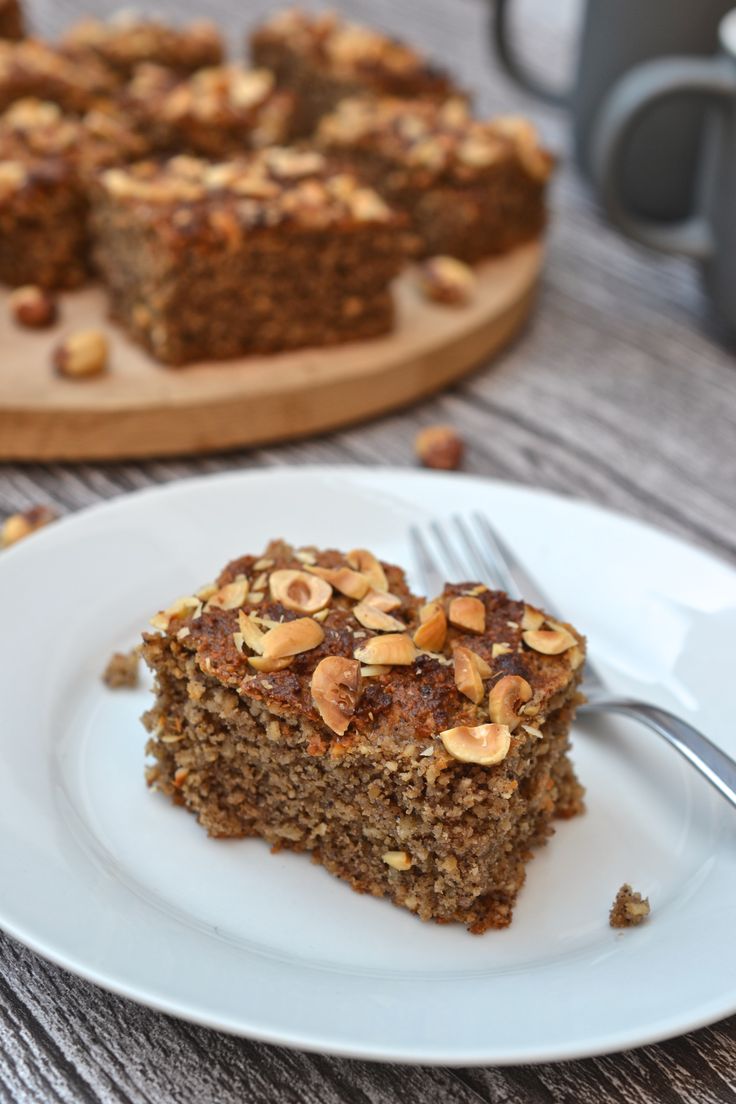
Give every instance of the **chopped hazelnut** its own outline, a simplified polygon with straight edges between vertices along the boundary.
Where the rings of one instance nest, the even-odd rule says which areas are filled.
[[[455,597],[450,601],[448,615],[451,624],[468,632],[481,633],[485,631],[485,607],[482,601],[475,597],[467,596]]]
[[[424,261],[419,270],[420,287],[425,297],[433,301],[456,306],[465,305],[472,299],[476,285],[476,277],[471,269],[458,259],[448,256],[435,256]]]
[[[0,548],[6,548],[55,520],[58,515],[50,507],[43,505],[38,505],[10,516],[4,521],[0,530]]]
[[[523,677],[516,675],[508,675],[501,678],[490,690],[488,707],[491,720],[495,723],[507,725],[512,731],[521,723],[520,707],[531,699],[533,692],[531,686]]]
[[[361,670],[358,660],[337,656],[328,656],[321,660],[313,672],[311,683],[311,692],[312,698],[325,724],[338,735],[344,734],[355,712],[361,689]]]
[[[405,871],[411,868],[412,862],[410,857],[406,851],[388,851],[382,855],[383,862],[398,871]]]
[[[66,378],[75,379],[90,378],[102,374],[107,367],[108,343],[104,334],[96,330],[81,330],[67,336],[56,348],[53,355],[53,363],[57,373]]]
[[[27,328],[37,329],[49,327],[57,321],[58,314],[56,300],[50,292],[35,285],[28,285],[14,289],[9,298],[9,307],[14,320],[20,325]]]
[[[407,634],[392,633],[373,637],[368,640],[360,647],[356,649],[354,655],[362,663],[368,665],[412,665],[416,658],[416,650],[412,641]]]
[[[414,444],[416,454],[423,465],[429,468],[440,470],[455,470],[461,466],[464,452],[464,443],[453,427],[445,425],[436,425],[424,428],[416,436]]]
[[[440,738],[449,754],[460,761],[485,766],[497,764],[507,756],[510,746],[511,733],[508,726],[493,723],[474,727],[462,726],[441,732]]]
[[[288,622],[284,622],[269,630],[262,639],[263,655],[266,660],[280,659],[309,651],[321,644],[324,639],[324,631],[321,626],[310,617],[302,617]]]
[[[576,645],[577,641],[569,631],[561,627],[557,629],[543,629],[526,631],[522,633],[522,640],[530,648],[545,655],[557,655],[562,653]]]

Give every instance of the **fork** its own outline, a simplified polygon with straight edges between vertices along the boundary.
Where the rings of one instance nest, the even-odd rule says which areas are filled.
[[[473,526],[459,515],[452,518],[453,536],[436,520],[428,524],[430,539],[416,526],[410,527],[410,538],[414,555],[428,595],[440,595],[447,577],[457,582],[473,579],[503,589],[512,597],[525,599],[561,620],[560,615],[512,550],[483,514],[473,514]],[[729,801],[736,807],[736,762],[689,723],[659,706],[632,698],[620,696],[611,691],[592,662],[588,658],[581,688],[587,699],[580,711],[618,713],[636,720],[666,740]],[[432,549],[433,545],[439,552],[439,557]]]

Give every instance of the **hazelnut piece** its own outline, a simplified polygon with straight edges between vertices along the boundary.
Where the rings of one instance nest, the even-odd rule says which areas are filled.
[[[402,603],[400,598],[388,592],[381,592],[374,590],[369,590],[362,600],[363,605],[370,605],[386,613],[388,613],[401,607]]]
[[[530,648],[545,655],[558,655],[572,647],[578,642],[568,630],[561,627],[557,629],[541,629],[522,632],[522,640]]]
[[[10,516],[4,521],[0,530],[0,548],[6,548],[55,520],[57,515],[50,507],[43,505],[38,505]]]
[[[448,614],[450,623],[456,627],[475,633],[482,633],[485,629],[485,607],[482,601],[475,597],[463,596],[454,598],[450,601]]]
[[[50,292],[35,285],[26,285],[15,289],[9,297],[9,307],[15,322],[24,327],[34,329],[46,328],[53,325],[57,320],[58,314],[56,300]]]
[[[452,757],[460,761],[485,766],[497,764],[505,758],[509,751],[511,734],[508,726],[492,723],[474,727],[462,726],[440,732],[440,738],[445,748]]]
[[[158,613],[150,619],[150,623],[153,627],[162,631],[168,631],[171,621],[191,615],[196,618],[202,611],[202,602],[195,596],[184,596],[176,600],[165,610]]]
[[[436,425],[424,428],[415,437],[414,446],[416,454],[423,466],[439,470],[455,470],[461,466],[464,452],[464,443],[453,427],[446,425]]]
[[[80,330],[67,336],[55,349],[53,355],[53,364],[57,373],[64,378],[76,379],[89,378],[102,374],[107,367],[108,343],[104,334],[96,330]]]
[[[431,603],[420,610],[420,625],[415,632],[413,639],[416,646],[421,649],[434,652],[441,651],[445,642],[447,630],[447,620],[443,608],[437,603]]]
[[[448,305],[461,306],[470,302],[474,295],[476,287],[476,278],[471,268],[456,258],[448,256],[434,256],[424,261],[419,268],[419,281],[421,290],[427,299]]]
[[[249,587],[247,579],[238,579],[221,587],[212,594],[207,601],[206,608],[219,608],[224,610],[237,609],[244,605],[248,592]]]
[[[409,636],[405,634],[393,633],[371,638],[354,651],[355,658],[364,664],[369,665],[407,666],[413,664],[416,658],[416,650]]]
[[[388,851],[382,855],[382,861],[389,866],[398,871],[405,871],[410,869],[413,864],[409,855],[406,851]]]
[[[315,566],[305,565],[306,571],[317,576],[325,581],[341,593],[350,598],[357,600],[363,599],[369,588],[369,581],[366,576],[347,567],[334,569],[329,569]]]
[[[282,623],[268,630],[264,635],[262,643],[264,657],[268,659],[279,659],[309,651],[321,644],[324,639],[324,631],[319,623],[309,617],[305,617]]]
[[[355,712],[361,689],[361,674],[360,665],[357,660],[336,656],[328,656],[321,660],[313,672],[311,683],[311,695],[317,709],[325,724],[338,735],[344,734]]]
[[[518,726],[522,719],[519,713],[520,706],[528,702],[532,696],[532,689],[530,685],[523,677],[516,675],[508,675],[501,678],[490,690],[488,707],[491,720],[495,723],[505,725],[512,731]]]
[[[525,605],[521,621],[521,628],[525,631],[540,629],[544,623],[545,617],[541,611],[533,607]]]
[[[271,658],[259,655],[248,657],[248,664],[261,673],[271,673],[285,669],[292,663],[293,657]]]
[[[263,643],[265,635],[259,627],[250,617],[245,614],[243,610],[239,610],[238,614],[238,618],[241,640],[235,639],[239,635],[234,633],[235,643],[242,651],[241,642],[242,641],[250,650],[260,655],[263,653]]]
[[[269,578],[269,587],[272,598],[288,609],[307,614],[317,613],[328,605],[332,596],[332,588],[327,581],[304,571],[283,569],[274,571]]]
[[[484,693],[482,678],[473,658],[473,654],[469,649],[462,647],[456,647],[453,654],[455,683],[459,692],[476,704],[482,700]]]
[[[406,626],[396,618],[383,611],[373,604],[362,601],[355,606],[353,610],[354,616],[363,627],[379,632],[403,632]]]
[[[369,551],[365,549],[356,549],[347,554],[346,559],[349,566],[366,577],[372,590],[379,592],[387,592],[389,588],[384,569],[376,557]]]

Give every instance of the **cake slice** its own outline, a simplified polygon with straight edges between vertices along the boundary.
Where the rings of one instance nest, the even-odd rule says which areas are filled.
[[[354,177],[329,170],[320,154],[273,147],[219,165],[180,155],[163,164],[146,162],[101,174],[94,210],[95,259],[110,296],[113,316],[158,359],[169,364],[340,343],[385,334],[393,326],[393,303],[390,284],[404,262],[403,221],[373,191],[361,186]]]
[[[420,255],[449,255],[471,263],[505,252],[540,235],[546,223],[545,190],[554,160],[540,145],[534,126],[524,118],[505,116],[483,121],[472,118],[466,103],[455,98],[441,103],[369,97],[359,97],[342,101],[320,124],[315,135],[315,145],[342,167],[348,168],[381,193],[388,203],[409,215]]]
[[[108,20],[91,17],[78,22],[67,31],[62,40],[62,48],[68,53],[86,60],[90,57],[98,59],[117,73],[121,80],[129,79],[137,65],[148,62],[164,66],[178,73],[187,74],[206,66],[218,65],[222,59],[224,50],[221,36],[213,23],[203,20],[176,27],[133,11],[122,11]]]
[[[314,15],[295,8],[282,11],[255,29],[250,38],[250,52],[255,63],[275,72],[279,86],[295,94],[297,101],[295,135],[311,135],[321,116],[330,111],[345,97],[363,93],[442,100],[458,91],[447,74],[430,64],[420,52],[406,44],[371,28],[346,21],[332,11]]]
[[[151,620],[157,632],[144,634],[143,656],[155,675],[155,702],[143,720],[150,733],[148,783],[195,814],[211,837],[260,837],[274,847],[304,851],[358,891],[386,897],[426,920],[464,923],[473,933],[508,926],[533,846],[545,843],[555,817],[570,817],[582,811],[582,792],[567,753],[584,657],[584,639],[570,625],[553,622],[544,613],[476,583],[452,585],[428,605],[409,591],[402,571],[361,549],[348,553],[293,548],[280,541],[272,543],[262,557],[245,556],[231,562],[211,585],[179,600]]]

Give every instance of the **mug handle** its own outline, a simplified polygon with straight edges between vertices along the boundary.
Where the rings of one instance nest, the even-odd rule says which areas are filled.
[[[685,219],[666,224],[635,215],[627,209],[622,193],[622,169],[629,140],[638,122],[654,105],[672,97],[689,93],[714,99],[717,103],[736,96],[736,73],[731,62],[722,58],[699,59],[690,57],[670,57],[647,62],[633,69],[617,82],[606,99],[597,120],[592,152],[593,170],[601,199],[612,222],[628,237],[661,252],[682,255],[703,261],[711,257],[715,248],[712,230],[705,216],[697,212]]]
[[[495,0],[493,6],[491,32],[498,56],[507,74],[523,88],[549,104],[560,107],[567,106],[570,98],[569,93],[551,88],[527,71],[511,43],[509,15],[511,0]]]

